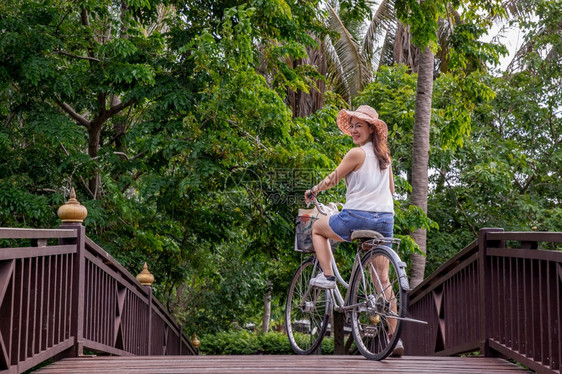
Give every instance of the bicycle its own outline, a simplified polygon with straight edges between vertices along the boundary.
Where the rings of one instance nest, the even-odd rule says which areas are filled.
[[[342,277],[332,255],[332,267],[338,283],[347,290],[344,298],[338,287],[328,290],[310,286],[310,280],[322,271],[313,249],[304,253],[312,255],[302,262],[294,275],[289,288],[285,314],[286,329],[293,351],[298,354],[312,354],[318,349],[330,325],[329,321],[333,311],[345,313],[346,319],[351,325],[352,335],[357,348],[365,358],[375,360],[382,360],[392,353],[399,339],[404,321],[426,322],[406,318],[409,284],[405,269],[406,265],[392,248],[392,244],[399,247],[400,239],[384,238],[379,232],[368,230],[357,230],[352,233],[351,239],[357,242],[357,251],[348,284]],[[313,198],[314,203],[320,213],[326,215],[323,205]],[[383,271],[388,265],[388,272]]]

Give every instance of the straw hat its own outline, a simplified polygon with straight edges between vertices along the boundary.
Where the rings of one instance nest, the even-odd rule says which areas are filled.
[[[337,118],[337,124],[340,129],[343,133],[347,135],[351,135],[350,129],[349,129],[352,116],[353,117],[363,120],[373,125],[378,135],[382,140],[386,141],[388,137],[388,131],[386,123],[379,119],[378,118],[378,114],[375,109],[367,105],[361,105],[354,111],[349,111],[344,109],[339,112]]]

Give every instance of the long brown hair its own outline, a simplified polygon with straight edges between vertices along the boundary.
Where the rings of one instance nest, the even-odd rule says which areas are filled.
[[[387,141],[379,135],[377,129],[376,131],[375,125],[369,124],[374,130],[372,134],[371,139],[373,146],[374,153],[379,163],[380,170],[383,170],[387,168],[391,162],[390,151],[387,145]]]

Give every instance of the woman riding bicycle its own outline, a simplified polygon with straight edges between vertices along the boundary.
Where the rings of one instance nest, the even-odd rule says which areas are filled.
[[[348,151],[337,168],[319,183],[305,192],[306,202],[313,196],[338,184],[344,176],[346,181],[346,202],[341,211],[334,215],[320,218],[313,224],[312,243],[323,272],[311,280],[310,285],[321,288],[332,289],[336,287],[336,280],[331,267],[332,260],[329,239],[337,241],[351,241],[351,233],[356,230],[376,230],[385,237],[393,237],[394,210],[393,199],[394,188],[390,152],[387,145],[388,130],[386,123],[379,119],[376,110],[366,105],[362,105],[355,111],[342,110],[338,113],[337,124],[343,133],[351,136],[357,146]],[[374,265],[383,278],[388,272],[388,262]],[[396,355],[401,355],[402,345],[400,341]]]

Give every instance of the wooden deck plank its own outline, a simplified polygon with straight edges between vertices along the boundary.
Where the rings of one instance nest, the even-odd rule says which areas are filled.
[[[423,357],[409,356],[401,358],[390,358],[383,361],[369,361],[360,356],[306,356],[282,355],[263,356],[159,356],[137,357],[87,357],[64,359],[36,371],[39,374],[86,374],[101,373],[146,374],[150,373],[181,374],[207,373],[211,374],[224,373],[269,373],[273,374],[284,373],[305,373],[309,374],[322,373],[332,374],[341,373],[406,373],[410,374],[439,373],[449,374],[492,373],[502,374],[515,373],[532,373],[507,361],[496,358],[470,357]]]

